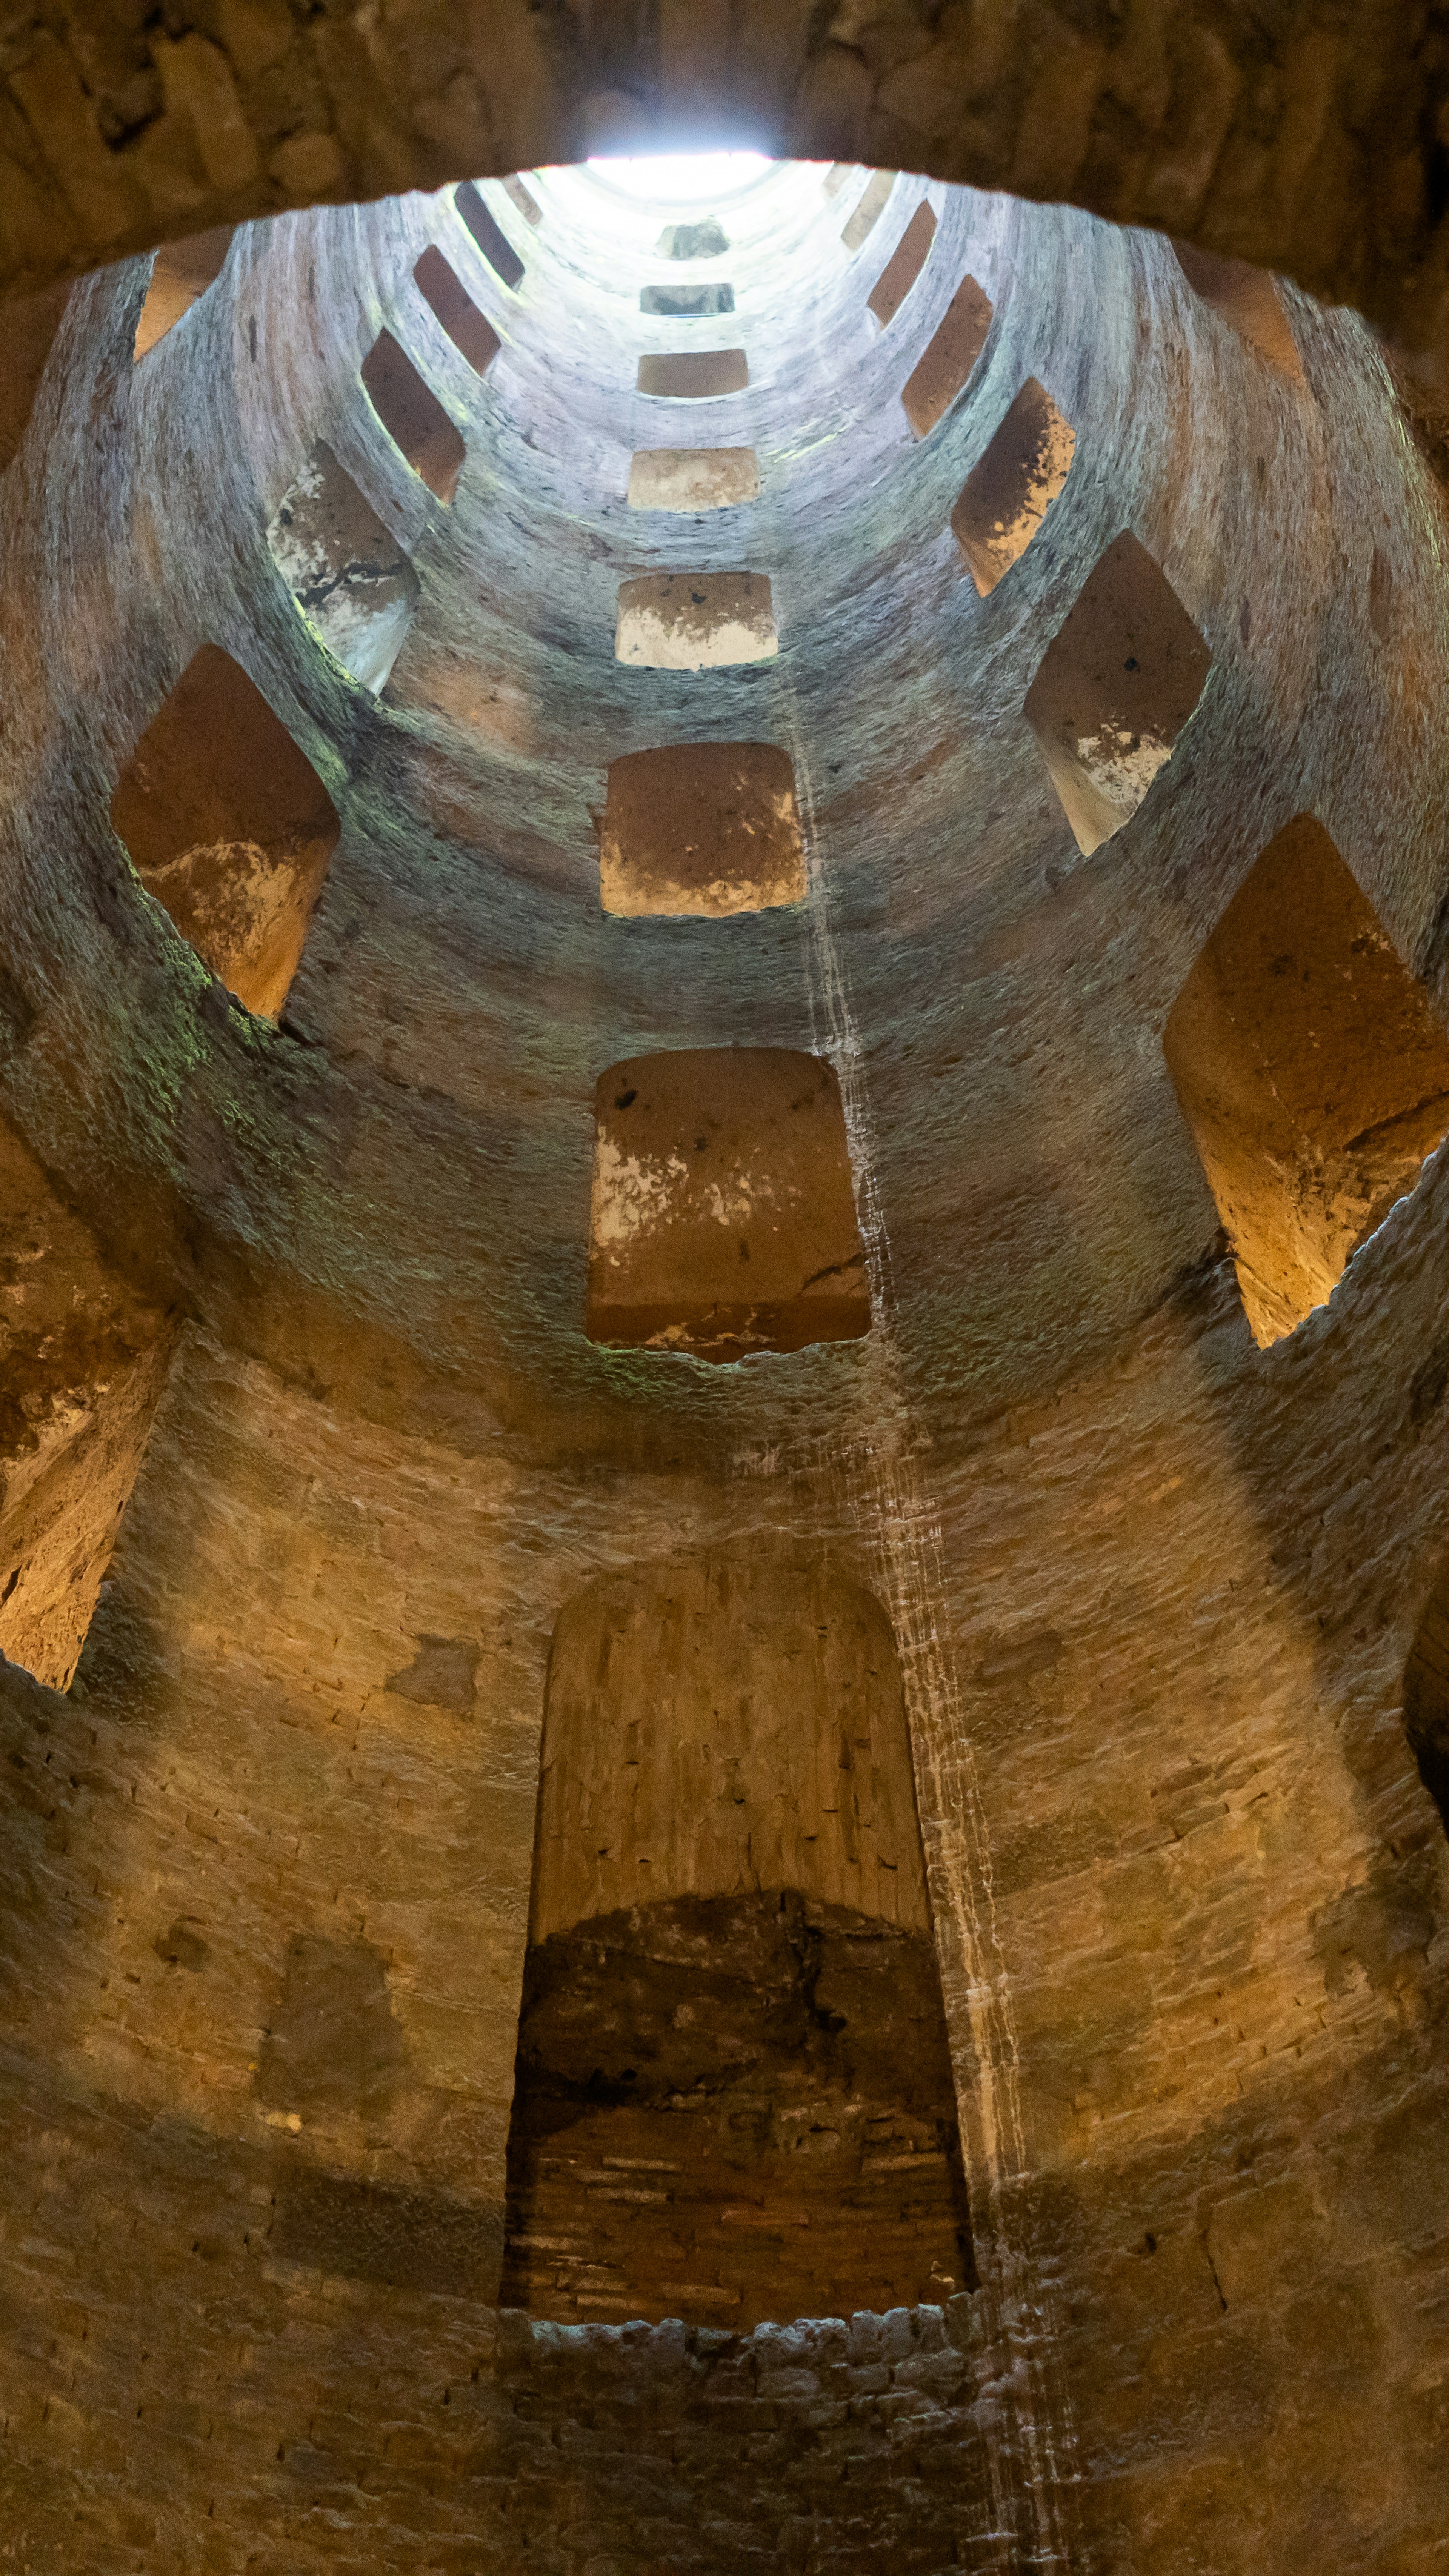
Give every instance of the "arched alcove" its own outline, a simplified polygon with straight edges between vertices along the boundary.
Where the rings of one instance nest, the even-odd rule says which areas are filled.
[[[898,1659],[880,1604],[837,1568],[758,1550],[645,1567],[598,1580],[563,1610],[552,1640],[509,2167],[509,2231],[502,2299],[554,2318],[677,2316],[747,2328],[765,2319],[851,2314],[952,2296],[974,2280],[946,2029],[932,1938]]]

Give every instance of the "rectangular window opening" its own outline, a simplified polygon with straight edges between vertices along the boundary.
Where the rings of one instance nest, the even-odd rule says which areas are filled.
[[[513,173],[503,179],[502,184],[510,200],[531,226],[537,227],[542,222],[542,210],[519,173]]]
[[[494,217],[475,182],[467,180],[454,190],[455,208],[478,249],[507,288],[516,291],[525,274],[525,265]]]
[[[742,1047],[659,1053],[612,1066],[598,1081],[586,1333],[592,1341],[732,1363],[759,1351],[793,1352],[809,1344],[859,1338],[870,1328],[870,1306],[838,1080],[825,1060],[788,1050]]]
[[[827,198],[832,199],[837,196],[858,165],[836,162],[830,167],[822,184],[823,192]]]
[[[1275,278],[1265,270],[1200,249],[1181,240],[1172,243],[1179,265],[1192,292],[1216,311],[1223,321],[1287,379],[1300,387],[1304,382],[1303,367]]]
[[[7,1277],[24,1279],[24,1298],[7,1307],[5,1365],[0,1397],[0,1654],[51,1689],[64,1692],[71,1683],[160,1401],[175,1344],[173,1327],[104,1264],[89,1228],[62,1203],[30,1150],[6,1122],[0,1120],[0,1258]]]
[[[429,245],[416,263],[413,274],[419,289],[443,329],[477,375],[483,375],[498,353],[502,343],[488,320],[474,302],[439,248]]]
[[[721,283],[678,287],[653,285],[642,288],[640,294],[640,309],[642,313],[672,318],[704,318],[731,313],[736,309],[733,285]]]
[[[133,359],[136,364],[161,340],[221,276],[236,228],[227,224],[163,245],[157,252],[135,332]]]
[[[1288,824],[1264,849],[1213,931],[1175,1003],[1163,1035],[1167,1065],[1233,1251],[1248,1321],[1260,1346],[1291,1330],[1329,1297],[1352,1255],[1417,1181],[1424,1161],[1449,1131],[1449,1039],[1422,986],[1407,968],[1325,828],[1306,813]]]
[[[419,604],[420,584],[410,560],[328,446],[319,439],[280,504],[267,532],[269,547],[304,616],[342,667],[363,686],[377,693],[384,687]]]
[[[312,766],[246,673],[221,648],[208,643],[196,654],[131,754],[111,798],[110,819],[142,883],[204,963],[248,1009],[261,1016],[277,1015],[290,985],[340,831],[336,809]]]
[[[1038,380],[1027,379],[962,488],[951,517],[951,525],[980,595],[987,596],[1024,553],[1065,484],[1075,448],[1075,433]]]
[[[642,394],[673,399],[708,399],[729,395],[744,389],[749,383],[748,361],[742,349],[640,355],[638,363],[637,388]]]
[[[842,240],[847,251],[853,254],[861,247],[883,213],[894,187],[898,173],[893,170],[873,170],[859,200],[843,228]]]
[[[935,428],[967,382],[984,347],[995,309],[975,278],[964,276],[941,322],[902,391],[902,402],[915,435],[923,439]]]
[[[608,766],[606,802],[600,829],[600,884],[602,909],[613,916],[700,915],[715,918],[803,902],[808,888],[792,758],[777,746],[750,742],[696,742],[625,754]]]
[[[779,648],[769,578],[746,571],[645,575],[626,580],[619,587],[615,658],[641,667],[692,670],[756,662],[776,656]]]
[[[1132,532],[1124,531],[1101,557],[1051,644],[1027,694],[1023,709],[1080,848],[1088,855],[1126,823],[1141,804],[1196,708],[1212,662],[1208,649],[1158,565]]]
[[[898,1649],[884,1606],[838,1562],[762,1543],[608,1572],[563,1605],[548,1654],[529,1927],[508,2152],[503,2304],[560,2321],[662,2319],[741,2327],[939,2302],[976,2285],[949,2038],[926,1884]]]
[[[929,255],[937,227],[936,215],[929,203],[923,202],[916,209],[897,246],[870,295],[868,304],[883,328],[889,325],[923,270]]]
[[[656,256],[678,261],[706,260],[722,256],[730,249],[730,242],[718,217],[712,217],[666,225],[656,246]]]
[[[760,474],[754,449],[748,447],[651,449],[636,452],[631,462],[627,501],[632,509],[700,513],[753,501],[760,493]]]
[[[383,330],[361,368],[361,380],[379,420],[410,467],[443,505],[451,505],[466,455],[465,443],[452,420],[392,334]]]

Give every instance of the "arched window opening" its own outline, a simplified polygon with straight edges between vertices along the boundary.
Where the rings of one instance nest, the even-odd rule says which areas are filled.
[[[755,452],[751,447],[673,448],[639,450],[632,456],[627,496],[629,508],[694,515],[751,501],[760,495],[760,474]]]
[[[774,657],[780,650],[769,578],[748,570],[715,572],[651,574],[632,577],[620,584],[617,604],[616,659],[639,667],[690,670],[754,663]]]
[[[898,173],[893,170],[872,170],[861,196],[843,228],[842,240],[847,251],[853,254],[862,246],[883,213],[894,187]]]
[[[697,915],[720,917],[803,901],[808,887],[793,761],[783,748],[755,742],[695,742],[626,754],[610,764],[600,835],[600,890],[603,910],[620,916]]]
[[[640,311],[645,314],[682,319],[698,319],[735,312],[736,306],[733,285],[726,283],[677,287],[647,284],[640,290]]]
[[[268,527],[269,547],[303,614],[339,663],[363,685],[377,693],[385,684],[415,613],[421,588],[411,562],[326,442],[318,439]]]
[[[962,279],[939,326],[903,388],[901,398],[915,436],[926,437],[936,427],[967,382],[984,347],[995,308],[975,279],[968,274]]]
[[[393,335],[386,329],[380,333],[361,368],[361,380],[377,417],[412,470],[444,505],[451,505],[466,455],[465,443],[452,420]]]
[[[598,1083],[586,1329],[590,1339],[614,1346],[686,1353],[713,1362],[861,1337],[872,1321],[840,1090],[834,1071],[825,1060],[788,1049],[742,1048],[665,1051],[612,1066]]]
[[[665,227],[656,246],[656,256],[678,261],[706,260],[724,255],[730,249],[730,241],[717,217],[709,217],[692,221],[671,223]]]
[[[987,596],[1026,551],[1067,480],[1075,448],[1075,432],[1037,379],[1027,379],[962,488],[950,520],[979,595]]]
[[[937,217],[928,202],[917,207],[896,248],[868,298],[868,307],[884,329],[890,324],[925,267],[937,228]]]
[[[642,354],[638,362],[637,385],[640,392],[654,397],[678,399],[709,399],[729,395],[745,389],[749,381],[748,361],[744,349]]]
[[[0,1378],[0,1654],[55,1690],[66,1690],[73,1676],[163,1391],[175,1336],[163,1315],[134,1296],[103,1262],[89,1228],[64,1205],[37,1161],[6,1121],[0,1119],[0,1278],[12,1284],[3,1303],[4,1368]]]
[[[1167,1064],[1232,1247],[1248,1321],[1259,1344],[1272,1343],[1328,1298],[1353,1254],[1409,1189],[1449,1126],[1449,1037],[1324,827],[1312,815],[1299,815],[1269,842],[1217,924],[1175,1003],[1163,1035]]]
[[[454,196],[455,208],[480,252],[506,287],[515,292],[525,275],[525,264],[501,229],[476,184],[470,180],[457,187]],[[539,220],[536,211],[531,220]]]
[[[1177,240],[1173,245],[1180,268],[1192,292],[1219,314],[1222,320],[1292,383],[1303,384],[1302,362],[1284,308],[1276,280],[1266,271]]]
[[[550,1651],[527,1958],[509,2148],[503,2303],[562,2320],[646,2318],[738,2325],[940,2301],[975,2283],[954,2090],[917,1818],[899,1662],[881,1604],[833,1565],[768,1546],[604,1576],[564,1608]]]
[[[430,245],[417,260],[413,274],[420,291],[441,326],[476,374],[483,375],[501,348],[499,336],[469,295],[453,269],[436,245]]]
[[[519,173],[514,173],[503,178],[501,183],[510,200],[530,224],[535,227],[540,226],[542,219],[542,210]]]
[[[1044,657],[1024,702],[1024,712],[1081,850],[1088,855],[1130,820],[1169,759],[1199,700],[1212,662],[1208,649],[1159,566],[1131,531],[1124,531],[1100,558]]]
[[[312,766],[246,673],[219,646],[202,646],[138,742],[111,796],[111,821],[147,891],[161,904],[184,939],[245,1007],[261,1016],[277,1015],[296,970],[307,929],[341,829],[335,807]]]
[[[138,364],[193,306],[220,275],[230,249],[234,228],[227,224],[163,246],[156,254],[147,291],[138,319],[133,346],[133,361]]]

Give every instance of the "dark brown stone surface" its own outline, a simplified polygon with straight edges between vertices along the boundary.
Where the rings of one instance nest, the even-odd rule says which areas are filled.
[[[679,2317],[693,2323],[737,2326],[940,2303],[975,2284],[939,1978],[931,1938],[787,1892],[751,1897],[685,1897],[591,1920],[530,1950],[525,1973],[509,2163],[508,2235],[501,2303],[565,2321]]]

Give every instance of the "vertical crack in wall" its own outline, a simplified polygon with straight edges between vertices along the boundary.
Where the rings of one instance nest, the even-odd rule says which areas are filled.
[[[951,1649],[940,1514],[920,1459],[924,1438],[903,1390],[889,1239],[878,1185],[874,1133],[860,1040],[835,931],[815,815],[812,772],[805,732],[787,670],[782,669],[784,711],[795,767],[808,870],[804,952],[814,1048],[834,1065],[840,1085],[873,1311],[873,1331],[862,1349],[869,1399],[858,1440],[823,1461],[868,1549],[897,1637],[936,1937],[948,1994],[965,1992],[970,2054],[952,2028],[960,2126],[986,2327],[979,2418],[991,2482],[992,2520],[1003,2567],[1080,2565],[1074,2504],[1075,2432],[1059,2351],[1056,2300],[1034,2240],[1033,2189],[1021,2110],[1019,2047],[1010,1981],[996,1926],[990,1835]]]

